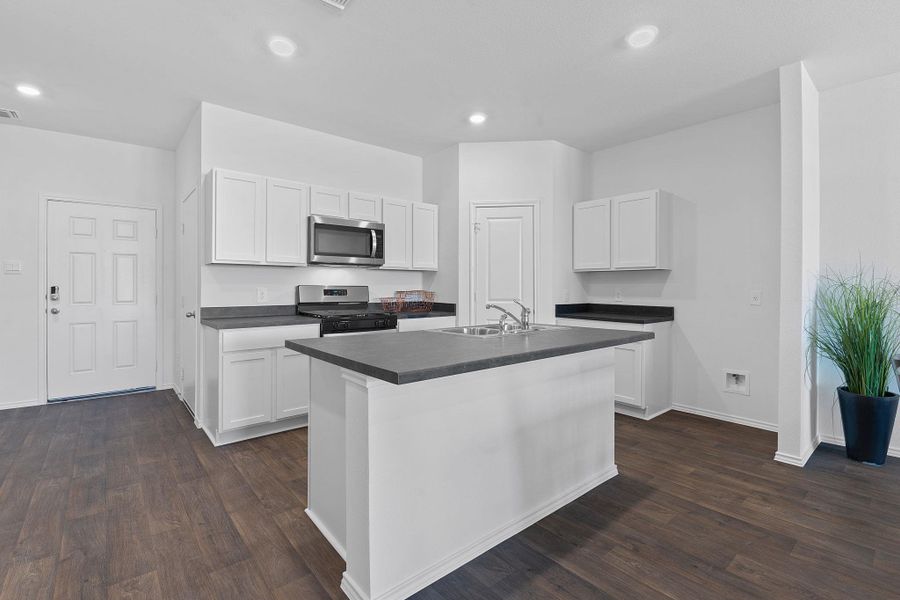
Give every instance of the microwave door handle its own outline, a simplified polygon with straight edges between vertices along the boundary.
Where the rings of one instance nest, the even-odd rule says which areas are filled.
[[[378,245],[376,232],[374,229],[370,229],[371,239],[372,242],[371,247],[371,251],[370,258],[375,258],[376,256]]]

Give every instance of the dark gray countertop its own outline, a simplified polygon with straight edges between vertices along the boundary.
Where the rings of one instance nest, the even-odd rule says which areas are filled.
[[[336,336],[327,338],[288,340],[285,347],[336,365],[395,384],[404,384],[558,356],[577,353],[650,339],[654,337],[653,333],[573,327],[504,336],[492,339],[478,339],[432,331],[427,331],[365,336]]]
[[[236,317],[208,318],[201,318],[201,324],[216,329],[227,329],[248,328],[282,326],[320,324],[320,319],[295,315],[277,315],[275,316],[258,316]]]
[[[665,306],[586,303],[578,304],[562,304],[556,305],[556,317],[561,318],[644,324],[665,322],[674,320],[674,308]]]

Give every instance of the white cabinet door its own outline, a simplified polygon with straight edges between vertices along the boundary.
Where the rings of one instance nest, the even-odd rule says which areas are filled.
[[[643,343],[639,342],[615,347],[615,401],[624,404],[644,409],[643,380]]]
[[[410,269],[412,264],[412,220],[410,202],[403,200],[399,200],[384,198],[382,205],[385,243],[385,261],[382,269]]]
[[[412,269],[419,270],[438,270],[438,206],[424,203],[412,203]]]
[[[355,192],[350,192],[348,198],[349,207],[348,210],[349,218],[367,221],[382,222],[382,201],[380,197],[370,194],[366,194]]]
[[[346,192],[341,190],[317,186],[311,187],[310,206],[310,213],[316,215],[329,216],[341,218],[348,218],[348,196]]]
[[[307,244],[307,222],[309,199],[309,188],[306,184],[274,179],[266,179],[266,216],[267,220],[266,239],[266,262],[271,264],[300,265],[306,264]]]
[[[574,204],[573,213],[573,267],[575,271],[590,270],[608,270],[611,266],[610,254],[611,248],[610,232],[611,216],[611,199],[607,198]]]
[[[613,199],[612,218],[612,265],[614,269],[641,268],[656,268],[658,264],[657,243],[658,239],[657,204],[658,195],[655,191],[619,196]]]
[[[266,214],[265,182],[263,177],[216,169],[213,195],[211,207],[213,225],[211,262],[262,263],[265,259]]]
[[[275,420],[306,414],[309,410],[310,394],[310,356],[285,348],[277,348],[275,352],[276,362],[276,381]]]
[[[222,354],[222,391],[221,431],[226,431],[273,420],[273,354],[269,349],[226,353]]]

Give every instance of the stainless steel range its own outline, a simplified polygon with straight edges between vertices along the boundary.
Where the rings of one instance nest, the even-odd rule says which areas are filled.
[[[396,331],[397,323],[397,315],[369,309],[369,291],[367,286],[335,286],[297,285],[296,291],[297,314],[321,319],[321,335],[325,336]]]

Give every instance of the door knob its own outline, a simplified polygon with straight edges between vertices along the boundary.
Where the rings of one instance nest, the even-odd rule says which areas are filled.
[[[190,318],[195,318],[195,316],[196,316],[194,311],[190,311],[185,314],[185,317]]]
[[[50,313],[55,315],[60,313],[60,309],[55,307],[50,309]]]

